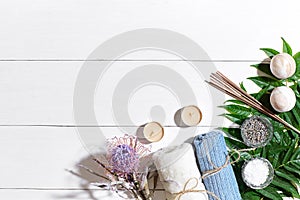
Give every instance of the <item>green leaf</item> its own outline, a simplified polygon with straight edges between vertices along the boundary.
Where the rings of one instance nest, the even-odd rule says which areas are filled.
[[[300,159],[300,147],[297,147],[297,148],[291,157],[291,161],[292,160]]]
[[[280,163],[279,164],[279,160],[280,156],[281,158],[280,153],[273,155],[273,160],[271,162],[273,166],[273,167],[277,168]]]
[[[241,132],[240,128],[222,128],[222,131],[226,133],[229,137],[232,137],[238,140],[242,141]]]
[[[283,119],[287,121],[289,124],[294,124],[292,122],[293,116],[291,116],[291,113],[285,112],[286,113],[282,113]]]
[[[265,88],[265,87],[269,86],[269,89],[273,89],[275,87],[282,86],[284,85],[281,80],[277,80],[272,78],[260,76],[256,76],[258,77],[252,77],[246,78],[252,81],[258,86],[261,88]]]
[[[297,173],[300,174],[300,163],[299,165],[300,160],[298,159],[299,160],[294,160],[294,162],[290,162],[289,165],[291,167],[298,170]]]
[[[294,162],[290,162],[289,165],[289,166],[293,167],[293,168],[298,170],[299,175],[300,173],[300,163],[299,165],[300,160],[298,159],[299,160],[294,160]]]
[[[261,157],[266,158],[267,158],[267,147],[269,146],[266,146],[262,148]]]
[[[254,67],[258,70],[270,76],[274,77],[274,76],[271,71],[270,68],[270,64],[268,63],[261,63],[257,64],[251,65],[251,67]]]
[[[278,130],[278,131],[282,132],[285,127],[284,126],[284,125],[276,121],[275,121],[268,117],[268,119],[272,124],[274,129]]]
[[[285,130],[284,132],[283,130],[282,134],[281,132],[282,138],[280,142],[281,145],[285,146],[289,146],[292,142],[292,138],[291,138],[289,133],[287,133],[289,132]]]
[[[291,157],[295,149],[295,144],[297,143],[296,139],[291,145],[289,149],[285,155],[285,157],[284,157],[282,162],[283,164],[286,163],[287,163],[287,162]]]
[[[240,155],[242,160],[248,160],[252,158],[251,154],[247,152],[241,152]]]
[[[246,92],[247,92],[247,91],[244,86],[242,81],[239,85],[240,85],[240,88]]]
[[[283,37],[281,38],[283,42],[283,52],[286,53],[290,54],[292,57],[292,50],[290,46],[285,40]]]
[[[300,94],[298,90],[298,83],[296,83],[290,86],[290,87],[294,92],[296,96],[296,98],[300,98]],[[296,103],[298,101],[297,99]]]
[[[254,157],[258,157],[262,155],[263,148],[259,148],[255,149],[252,153],[252,154]]]
[[[299,177],[300,175],[300,171],[296,168],[293,166],[289,165],[285,165],[283,166],[284,168],[285,169],[292,173],[298,174]]]
[[[300,198],[300,196],[297,190],[297,188],[289,182],[283,180],[275,176],[271,184],[271,185],[275,185],[276,187],[286,191],[292,194],[293,198],[294,197]]]
[[[281,116],[279,117],[281,117],[287,122],[292,125],[296,128],[299,129],[300,127],[300,117],[299,115],[300,109],[297,104],[296,102],[296,105],[292,110],[288,112],[278,114]],[[296,136],[298,134],[291,133]]]
[[[274,137],[276,140],[276,142],[280,143],[281,139],[281,137],[278,131],[276,130],[274,130],[273,133]]]
[[[263,189],[259,189],[255,191],[257,192],[264,196],[265,197],[266,197],[273,200],[282,200],[282,198],[279,194],[276,189],[270,186],[267,187]]]
[[[232,103],[241,105],[245,105],[246,104],[242,102],[242,101],[234,99],[228,99],[230,100],[226,100],[225,103]]]
[[[272,144],[272,147],[269,151],[270,154],[277,154],[286,150],[290,147],[286,146],[284,146],[277,144]]]
[[[291,135],[290,137],[295,139],[299,139],[299,137],[298,133],[297,133],[294,131],[289,129],[289,130],[286,131]],[[295,127],[299,129],[299,124],[295,125],[297,124],[294,124]]]
[[[299,168],[300,166],[300,158],[299,158],[292,160],[292,159],[288,162],[295,165],[297,165]]]
[[[269,90],[270,86],[269,84],[268,86],[267,86],[259,91],[259,92],[254,95],[255,99],[260,100],[261,99],[263,95],[265,95],[268,90]]]
[[[300,63],[300,52],[297,52],[293,57],[295,60],[297,67]]]
[[[275,174],[282,178],[287,179],[287,180],[292,182],[298,184],[300,183],[300,179],[299,179],[294,175],[288,171],[283,169],[277,169],[276,171],[275,169]]]
[[[245,144],[240,141],[232,139],[232,138],[225,137],[225,141],[227,145],[230,149],[246,149],[247,147]]]
[[[224,107],[222,108],[226,109],[229,113],[242,116],[245,118],[247,118],[250,114],[251,116],[251,112],[249,108],[239,105],[231,104],[229,105],[222,106]]]
[[[224,116],[232,122],[237,124],[241,125],[245,119],[246,118],[236,114],[225,114]]]
[[[243,193],[242,196],[243,200],[260,200],[261,198],[261,196],[257,193],[253,191],[248,191],[250,192]]]
[[[280,53],[279,52],[273,49],[269,48],[260,48],[260,50],[264,51],[269,58],[271,58],[276,55]]]
[[[300,122],[300,114],[299,116],[300,110],[300,105],[299,98],[296,98],[296,104],[292,110],[290,111],[293,115],[293,116],[295,119],[296,120],[292,122],[295,122],[291,125],[293,125],[297,128],[299,128]]]
[[[291,80],[298,81],[300,77],[300,52],[299,52],[297,53],[292,57],[295,59],[296,65],[296,71],[294,75],[287,80]]]
[[[299,108],[295,107],[296,108],[292,109],[291,113],[292,111],[293,114],[296,120],[296,122],[299,128],[300,120],[299,110],[300,112]]]

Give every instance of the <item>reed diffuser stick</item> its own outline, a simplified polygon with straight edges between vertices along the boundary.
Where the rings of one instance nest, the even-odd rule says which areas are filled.
[[[217,71],[216,73],[212,73],[210,77],[210,81],[206,81],[207,83],[226,94],[236,99],[241,101],[247,105],[257,110],[282,124],[286,127],[294,131],[299,134],[300,134],[300,130],[299,130],[275,114],[256,99],[243,90],[224,75],[221,72]]]

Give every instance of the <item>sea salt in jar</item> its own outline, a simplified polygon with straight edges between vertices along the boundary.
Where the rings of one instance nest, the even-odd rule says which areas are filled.
[[[241,135],[244,142],[247,146],[254,147],[261,147],[266,145],[271,139],[273,135],[273,128],[271,123],[265,118],[258,116],[252,116],[244,121],[240,128],[241,130]]]
[[[274,170],[271,163],[266,159],[262,158],[255,158],[248,161],[246,161],[242,167],[242,176],[243,180],[248,187],[255,189],[261,189],[266,187],[272,182],[274,175]]]

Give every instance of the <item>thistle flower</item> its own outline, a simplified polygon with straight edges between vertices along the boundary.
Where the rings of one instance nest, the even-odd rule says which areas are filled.
[[[138,141],[136,136],[126,135],[122,137],[115,137],[107,141],[107,149],[106,158],[100,160],[95,158],[94,161],[105,170],[106,177],[86,167],[81,166],[89,172],[99,177],[108,181],[109,182],[100,182],[92,183],[93,185],[103,189],[112,191],[116,193],[121,197],[125,199],[152,200],[153,193],[150,193],[147,177],[149,176],[148,166],[145,161],[150,157],[146,156],[150,151],[151,153],[150,148],[145,147],[143,144]]]
[[[139,164],[139,156],[135,150],[131,147],[126,144],[121,144],[112,149],[109,162],[112,167],[114,172],[128,173],[127,174],[137,171]]]
[[[114,174],[115,173],[116,173],[120,176],[127,176],[137,172],[139,167],[140,162],[140,158],[150,151],[150,149],[145,147],[144,145],[139,142],[135,136],[130,135],[126,135],[123,137],[115,137],[109,140],[108,141],[108,146],[107,159],[111,168]]]

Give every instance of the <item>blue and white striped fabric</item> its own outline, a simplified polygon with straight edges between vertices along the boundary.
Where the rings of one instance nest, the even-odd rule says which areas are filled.
[[[195,137],[194,142],[195,147],[196,151],[196,155],[197,159],[200,169],[202,175],[206,172],[220,167],[224,165],[226,161],[228,154],[223,134],[223,132],[215,130],[211,132],[204,134],[199,135]],[[217,196],[222,200],[242,200],[236,179],[231,165],[229,164],[224,168],[220,171],[216,173],[206,177],[203,180],[205,186],[207,190],[213,193]],[[216,200],[212,195],[208,195],[210,200]]]

